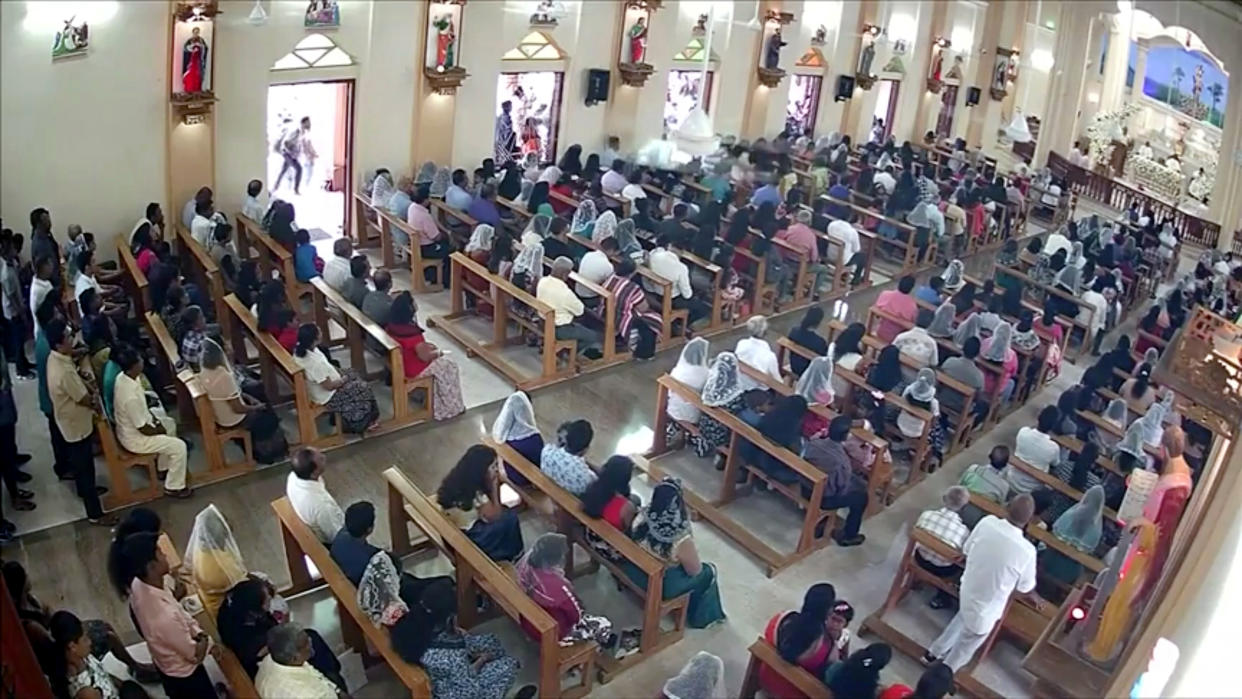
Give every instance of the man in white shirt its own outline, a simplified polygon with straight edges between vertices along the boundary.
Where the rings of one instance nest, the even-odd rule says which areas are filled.
[[[1062,419],[1056,405],[1047,405],[1039,414],[1036,427],[1024,426],[1018,431],[1015,441],[1014,456],[1040,471],[1049,472],[1051,468],[1060,458],[1060,447],[1051,436]],[[1041,486],[1040,482],[1032,476],[1026,474],[1010,465],[1006,469],[1006,478],[1010,485],[1011,492],[1018,494],[1029,493]]]
[[[340,694],[337,686],[310,664],[312,649],[310,638],[302,626],[291,621],[273,627],[266,635],[267,656],[260,661],[255,679],[255,689],[261,698],[296,697],[302,699],[337,699]]]
[[[579,262],[578,276],[598,285],[602,285],[615,271],[609,255],[614,254],[620,248],[615,237],[608,237],[601,241],[598,250],[591,250],[586,253]],[[582,284],[576,284],[575,289],[578,295],[585,298],[594,298],[598,295],[589,288]]]
[[[882,189],[886,194],[891,194],[897,182],[892,174],[892,166],[883,169],[874,175],[873,180],[873,184],[877,187]]]
[[[624,174],[625,161],[618,159],[612,161],[611,167],[608,172],[604,173],[600,181],[602,189],[607,194],[614,195],[619,195],[629,182]]]
[[[854,272],[851,284],[857,284],[861,282],[866,260],[861,253],[861,242],[858,232],[850,220],[834,219],[827,224],[826,231],[827,235],[834,241],[840,244],[842,250],[841,259],[847,267],[853,267]]]
[[[29,302],[29,309],[35,324],[36,332],[41,329],[38,322],[37,310],[47,296],[54,289],[51,281],[54,265],[53,260],[46,256],[34,260],[34,276],[31,283]]]
[[[666,231],[657,235],[656,246],[649,254],[648,266],[653,273],[671,283],[672,305],[674,309],[684,309],[688,311],[688,323],[692,325],[709,314],[710,310],[706,304],[695,298],[690,280],[689,268],[671,248],[673,242],[672,238]],[[661,290],[654,284],[644,280],[644,286],[651,293],[660,294]]]
[[[1092,356],[1099,356],[1101,344],[1106,332],[1106,322],[1109,316],[1109,303],[1102,292],[1107,285],[1104,279],[1097,279],[1092,285],[1082,292],[1081,297],[1083,301],[1091,305],[1092,309],[1090,330],[1093,335]]]
[[[333,256],[325,262],[322,276],[327,285],[340,292],[352,276],[350,264],[353,254],[352,242],[349,238],[343,237],[336,240],[333,245]]]
[[[622,189],[620,193],[621,197],[631,202],[631,203],[639,199],[645,199],[647,196],[642,186],[642,178],[643,174],[641,170],[635,169],[629,176],[626,184]]]
[[[144,217],[138,220],[131,230],[130,239],[130,244],[132,248],[135,234],[145,226],[148,230],[152,241],[163,240],[163,235],[164,217],[161,206],[157,203],[153,202],[146,206]]]
[[[747,319],[746,328],[749,336],[738,341],[734,351],[738,360],[770,376],[777,381],[783,381],[777,356],[765,338],[769,326],[766,318],[760,314]],[[764,389],[765,385],[741,372],[738,383],[746,390],[757,388]]]
[[[959,512],[970,502],[970,491],[958,485],[949,487],[942,495],[942,508],[924,511],[917,519],[915,526],[929,533],[952,549],[960,551],[971,531],[962,520]],[[948,578],[956,573],[958,568],[954,561],[948,560],[918,544],[915,548],[915,562],[924,569],[942,578]],[[952,597],[938,589],[928,605],[935,609],[943,608],[952,603]]]
[[[585,310],[584,304],[567,285],[566,281],[573,269],[573,261],[567,257],[558,257],[553,262],[550,274],[540,279],[536,288],[536,298],[553,309],[556,337],[560,340],[577,340],[580,353],[589,359],[599,359],[602,355],[600,334],[588,328],[574,323],[575,318],[582,315]]]
[[[257,223],[261,224],[267,207],[259,198],[263,190],[263,184],[260,180],[254,179],[249,182],[247,186],[247,193],[242,205],[242,214]]]
[[[205,250],[209,248],[214,238],[214,230],[218,221],[212,202],[199,202],[196,208],[196,213],[189,228],[192,238]]]
[[[609,136],[607,143],[607,147],[600,157],[601,162],[607,166],[623,158],[619,151],[620,146],[619,137],[613,136]]]
[[[322,452],[310,447],[296,450],[291,461],[292,470],[286,480],[286,495],[294,511],[320,541],[329,546],[345,523],[344,513],[334,498],[328,491],[322,477],[326,462]]]
[[[175,436],[175,422],[160,419],[152,412],[140,380],[145,365],[141,356],[131,348],[113,351],[113,360],[120,365],[122,372],[117,378],[113,391],[113,408],[117,441],[127,450],[136,454],[157,454],[157,470],[168,473],[164,480],[164,493],[170,497],[189,498],[193,490],[186,485],[187,469],[187,447],[185,442]]]
[[[204,186],[198,190],[193,198],[186,202],[181,213],[181,221],[184,226],[189,229],[196,213],[198,203],[203,201],[208,202],[213,202],[213,193],[210,188]]]
[[[894,339],[892,344],[898,347],[901,353],[911,358],[918,364],[918,368],[930,367],[934,368],[939,365],[938,346],[936,340],[930,336],[926,330],[930,325],[934,315],[932,311],[922,307],[918,312],[915,326],[897,335]]]
[[[1007,506],[1007,515],[1004,520],[990,515],[980,521],[962,546],[966,562],[960,585],[960,609],[941,635],[933,642],[923,657],[929,664],[941,660],[956,672],[968,663],[1002,617],[1010,596],[1015,592],[1023,596],[1040,611],[1047,605],[1034,591],[1036,579],[1036,549],[1024,536],[1023,530],[1034,514],[1034,502],[1029,494],[1014,497]]]

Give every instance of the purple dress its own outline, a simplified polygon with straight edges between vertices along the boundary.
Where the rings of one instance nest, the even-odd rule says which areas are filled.
[[[541,464],[541,454],[544,444],[541,434],[535,433],[521,439],[508,441],[507,445],[515,450],[524,457],[538,469]],[[518,486],[529,486],[529,481],[506,462],[505,471],[511,483]]]

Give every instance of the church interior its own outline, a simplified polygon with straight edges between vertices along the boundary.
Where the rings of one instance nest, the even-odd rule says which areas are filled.
[[[1230,621],[1241,617],[1242,514],[1242,120],[1242,1],[1194,0],[18,0],[0,3],[0,284],[3,294],[0,400],[2,695],[43,699],[505,697],[924,699],[939,697],[1232,696]]]

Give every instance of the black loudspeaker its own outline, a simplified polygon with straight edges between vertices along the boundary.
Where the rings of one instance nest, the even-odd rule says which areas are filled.
[[[588,72],[585,102],[589,106],[606,101],[608,97],[610,81],[610,71],[599,69],[589,69]]]
[[[981,97],[981,90],[977,87],[969,87],[967,91],[965,106],[970,107],[978,105]]]
[[[848,100],[852,98],[852,94],[855,88],[855,77],[848,75],[839,75],[837,83],[837,90],[834,98],[834,102]]]

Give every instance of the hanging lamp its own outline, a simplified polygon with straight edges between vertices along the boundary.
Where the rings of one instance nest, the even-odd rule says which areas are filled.
[[[700,83],[695,106],[680,126],[672,135],[678,150],[694,158],[710,155],[718,149],[719,139],[715,133],[711,118],[703,108],[703,101],[708,79],[708,73],[714,29],[714,2],[709,7]]]
[[[1015,108],[1011,122],[1004,128],[1004,134],[1015,143],[1028,143],[1032,141],[1033,137],[1023,116],[1020,109]]]

